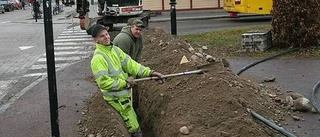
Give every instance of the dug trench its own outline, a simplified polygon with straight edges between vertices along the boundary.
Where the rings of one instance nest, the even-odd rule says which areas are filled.
[[[161,84],[154,80],[138,82],[139,99],[137,112],[142,130],[145,137],[178,137],[182,136],[197,137],[201,136],[214,137],[219,137],[223,136],[228,137],[260,137],[281,136],[281,134],[268,127],[253,117],[247,110],[248,107],[273,122],[280,125],[288,118],[290,118],[295,113],[279,102],[277,98],[283,95],[281,91],[256,84],[254,81],[239,77],[229,69],[227,63],[205,48],[199,47],[193,47],[188,43],[176,37],[166,33],[158,28],[147,30],[143,32],[144,43],[141,64],[149,67],[164,74],[170,74],[200,69],[204,69],[209,70],[205,73],[200,75],[196,74],[192,75],[168,78]],[[80,136],[101,137],[130,137],[119,114],[103,101],[100,91],[97,91],[88,101],[88,105],[83,111],[84,115],[79,124]],[[181,64],[181,60],[184,56],[188,59],[187,62]],[[207,59],[208,55],[212,55],[214,60]],[[117,32],[110,32],[112,38]],[[91,78],[92,84],[95,81]]]

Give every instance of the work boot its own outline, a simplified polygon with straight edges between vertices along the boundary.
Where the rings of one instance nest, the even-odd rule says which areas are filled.
[[[140,127],[136,132],[131,134],[131,137],[143,137],[142,134]]]

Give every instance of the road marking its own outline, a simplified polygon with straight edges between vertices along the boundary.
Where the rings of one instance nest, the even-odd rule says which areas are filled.
[[[32,77],[45,76],[48,74],[46,73],[30,73],[23,76],[24,77]]]
[[[72,47],[68,46],[70,47],[55,47],[54,49],[55,51],[64,50],[71,50],[84,49],[85,47],[76,46],[78,47]]]
[[[72,27],[64,29],[65,30],[74,30],[72,29],[83,30],[79,27],[81,26],[77,27]]]
[[[93,45],[96,43],[90,42],[63,42],[61,43],[54,43],[55,46],[63,46],[67,45],[71,46],[75,46],[80,45],[78,46],[87,45]]]
[[[63,42],[76,41],[91,41],[94,39],[90,38],[84,38],[80,39],[56,39],[55,42]]]
[[[85,30],[83,31],[75,31],[69,30],[71,31],[63,31],[62,34],[68,33],[72,33],[70,34],[75,33],[79,33],[86,34],[87,36],[87,32]]]
[[[62,36],[75,35],[88,35],[86,32],[75,32],[73,33],[65,33],[59,34]],[[89,35],[89,36],[90,36],[91,35]]]
[[[92,36],[88,35],[77,35],[79,36],[75,35],[71,35],[67,36],[59,36],[56,38],[61,39],[75,38],[91,38],[89,39],[93,40]]]
[[[86,58],[90,57],[88,56],[90,55],[86,56],[82,56],[68,57],[55,57],[55,61],[75,61],[80,60]],[[36,62],[46,62],[46,58],[41,58]]]
[[[41,64],[39,65],[32,65],[30,69],[32,70],[45,69],[47,68],[47,64]],[[60,68],[68,65],[69,64],[71,63],[57,63],[59,64],[55,64],[56,69],[57,68]]]
[[[95,44],[91,36],[87,34],[85,30],[80,30],[80,26],[79,28],[75,28],[67,29],[62,32],[57,38],[54,42],[55,56],[55,61],[61,61],[55,65],[57,72],[80,61],[85,58],[89,58],[93,52],[92,48]],[[36,85],[42,81],[47,78],[47,74],[46,53],[44,53],[42,57],[38,59],[36,63],[29,68],[30,71],[22,77],[34,77],[38,78],[9,99],[7,102],[3,102],[0,106],[0,115],[6,111],[11,105],[28,91]],[[15,81],[0,81],[0,100],[7,95],[8,89]],[[22,49],[20,50],[25,50],[34,47],[32,46],[23,46],[18,48]],[[7,23],[12,21],[6,21],[0,23]]]
[[[35,47],[33,46],[23,46],[19,47],[21,49],[19,50],[24,50],[29,49]]]
[[[91,53],[91,51],[77,51],[63,52],[59,52],[61,51],[53,53],[56,55],[78,55],[76,54],[85,55]],[[46,54],[47,53],[43,54],[46,55]]]
[[[12,21],[3,21],[5,22],[0,22],[3,23],[10,23]]]

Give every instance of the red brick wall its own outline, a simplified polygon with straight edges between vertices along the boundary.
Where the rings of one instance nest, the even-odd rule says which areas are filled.
[[[176,9],[179,10],[194,10],[215,9],[222,8],[223,4],[223,0],[176,0]],[[170,10],[170,0],[143,0],[143,2],[144,10],[161,11],[166,11]]]

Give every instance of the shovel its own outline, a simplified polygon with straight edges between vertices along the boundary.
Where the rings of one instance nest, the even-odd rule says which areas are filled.
[[[200,69],[198,70],[188,71],[184,72],[171,74],[165,75],[161,78],[164,78],[179,76],[185,75],[196,74],[201,74],[205,72],[207,72],[207,70]],[[134,79],[134,82],[137,82],[149,80],[156,80],[161,79],[158,77],[145,77],[147,78]]]

